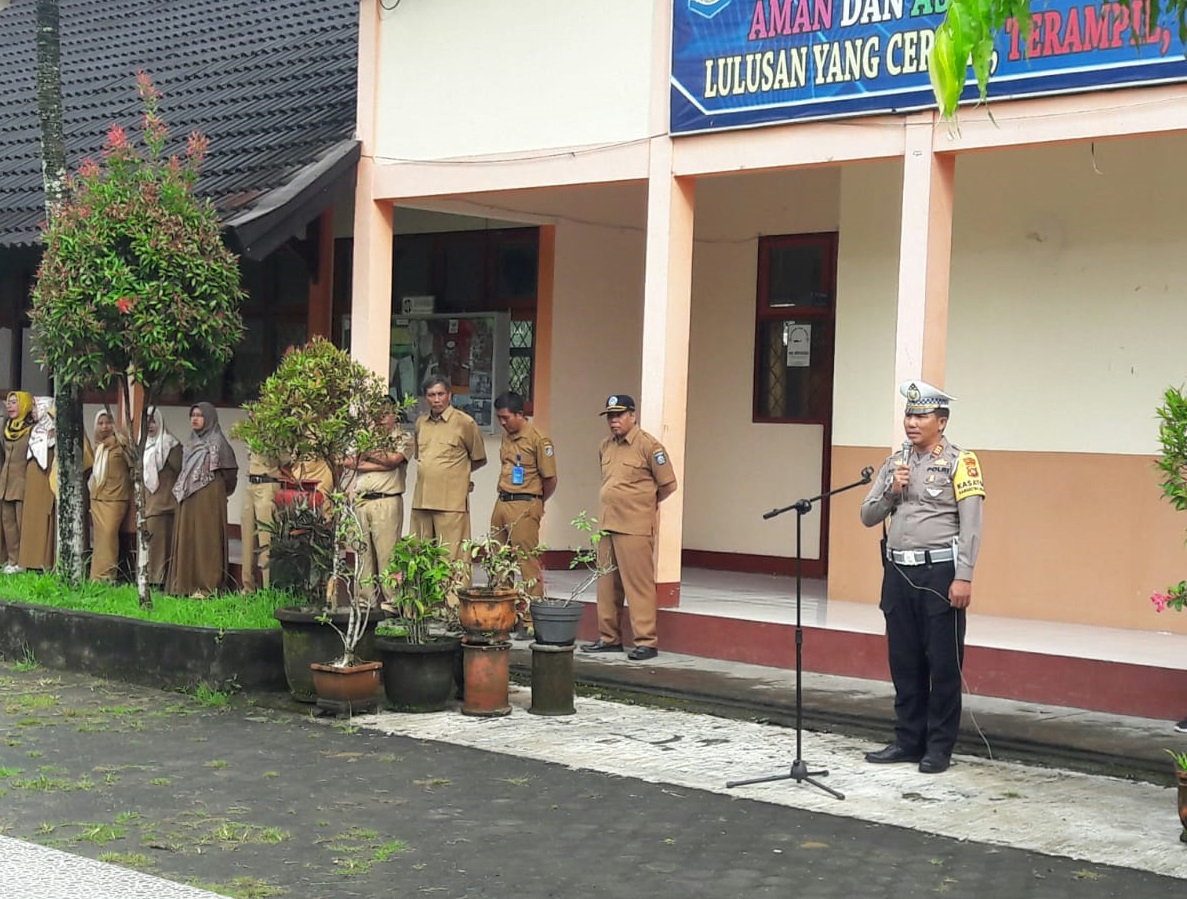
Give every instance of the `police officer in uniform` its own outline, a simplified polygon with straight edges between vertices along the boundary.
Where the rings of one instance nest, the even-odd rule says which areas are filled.
[[[498,540],[529,552],[519,566],[529,597],[540,599],[544,596],[542,573],[538,555],[540,526],[545,504],[555,491],[558,482],[554,447],[550,439],[541,433],[525,415],[523,396],[509,390],[494,400],[495,414],[504,431],[500,449],[501,468],[497,487],[498,495],[491,516],[491,530]],[[525,638],[530,635],[532,625],[528,600],[517,599],[517,635]]]
[[[895,689],[895,741],[884,748],[865,754],[870,763],[917,762],[922,773],[940,773],[947,770],[960,725],[966,610],[971,601],[973,572],[980,546],[984,489],[977,456],[950,443],[944,435],[953,397],[922,381],[910,381],[899,388],[907,400],[904,423],[906,438],[902,450],[885,461],[860,509],[861,522],[869,528],[891,519],[883,544],[884,570],[880,606],[886,621],[890,669]]]
[[[638,428],[634,400],[629,395],[610,395],[602,414],[606,416],[610,434],[602,443],[599,452],[602,475],[599,527],[609,534],[598,543],[598,566],[615,565],[615,571],[598,579],[597,600],[600,639],[580,647],[585,653],[621,652],[620,613],[626,599],[636,646],[627,656],[636,662],[657,657],[654,536],[659,504],[677,489],[676,477],[665,449],[655,438]]]

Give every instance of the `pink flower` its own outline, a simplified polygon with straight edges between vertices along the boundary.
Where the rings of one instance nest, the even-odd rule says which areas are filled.
[[[1171,599],[1169,595],[1158,592],[1154,592],[1150,598],[1155,607],[1157,612],[1161,613],[1165,610]]]
[[[118,124],[113,124],[109,130],[107,137],[108,146],[112,149],[120,149],[128,146],[128,139],[125,130]]]
[[[135,302],[133,298],[129,297],[122,297],[114,303],[121,314],[127,314],[132,308]]]

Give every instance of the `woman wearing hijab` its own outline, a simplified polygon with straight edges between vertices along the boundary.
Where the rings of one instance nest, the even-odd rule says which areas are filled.
[[[151,585],[163,588],[167,581],[172,548],[174,517],[178,505],[172,491],[182,467],[182,449],[179,440],[168,431],[160,411],[152,408],[148,422],[148,433],[143,462],[145,491],[145,518],[149,538],[148,551],[148,581]]]
[[[55,551],[55,498],[51,488],[50,475],[55,452],[56,430],[52,397],[37,397],[34,406],[34,424],[29,434],[25,494],[21,523],[21,541],[17,565],[25,569],[48,570],[53,568]]]
[[[30,431],[33,425],[33,396],[25,391],[11,391],[6,398],[6,419],[2,436],[3,460],[0,464],[0,527],[4,540],[4,573],[9,574],[21,571],[19,561],[23,505],[25,496],[27,457]]]
[[[236,458],[218,423],[217,412],[212,404],[201,401],[190,408],[191,435],[184,448],[180,472],[172,492],[179,504],[175,517],[172,562],[167,591],[174,595],[206,596],[224,587],[228,573],[227,498],[235,489],[238,471]]]
[[[132,477],[128,462],[124,439],[116,432],[111,415],[104,410],[96,414],[94,426],[94,460],[90,478],[88,482],[92,525],[92,555],[90,577],[92,581],[115,583],[119,558],[120,527],[126,516],[132,495]]]

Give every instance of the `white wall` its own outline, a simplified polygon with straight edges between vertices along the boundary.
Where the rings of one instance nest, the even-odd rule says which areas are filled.
[[[794,521],[791,517],[763,522],[761,514],[774,506],[819,493],[823,451],[821,426],[753,423],[753,372],[757,279],[758,236],[835,231],[839,223],[840,172],[835,168],[788,173],[758,174],[702,180],[697,186],[690,357],[684,528],[684,546],[690,549],[778,556],[794,555]],[[804,519],[804,557],[819,557],[819,515]]]
[[[654,15],[652,0],[603,0],[596,4],[550,0],[405,0],[393,10],[381,12],[379,88],[377,92],[377,156],[392,159],[432,159],[633,140],[648,136]]]
[[[902,177],[901,161],[846,166],[841,174],[834,394],[833,444],[844,446],[880,446],[889,443],[894,385],[895,340]]]
[[[1187,181],[1180,176],[1187,140],[1182,136],[1115,142],[1063,146],[968,157],[958,161],[947,385],[960,402],[953,410],[958,441],[975,448],[1017,450],[1140,454],[1157,452],[1155,410],[1166,387],[1187,381],[1183,336],[1187,331],[1187,222]]]

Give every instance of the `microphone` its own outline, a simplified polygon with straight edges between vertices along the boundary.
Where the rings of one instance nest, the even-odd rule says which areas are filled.
[[[861,482],[868,484],[872,479],[874,468],[871,466],[866,466],[860,471]]]
[[[913,443],[908,439],[903,441],[899,465],[907,465],[913,448]]]

